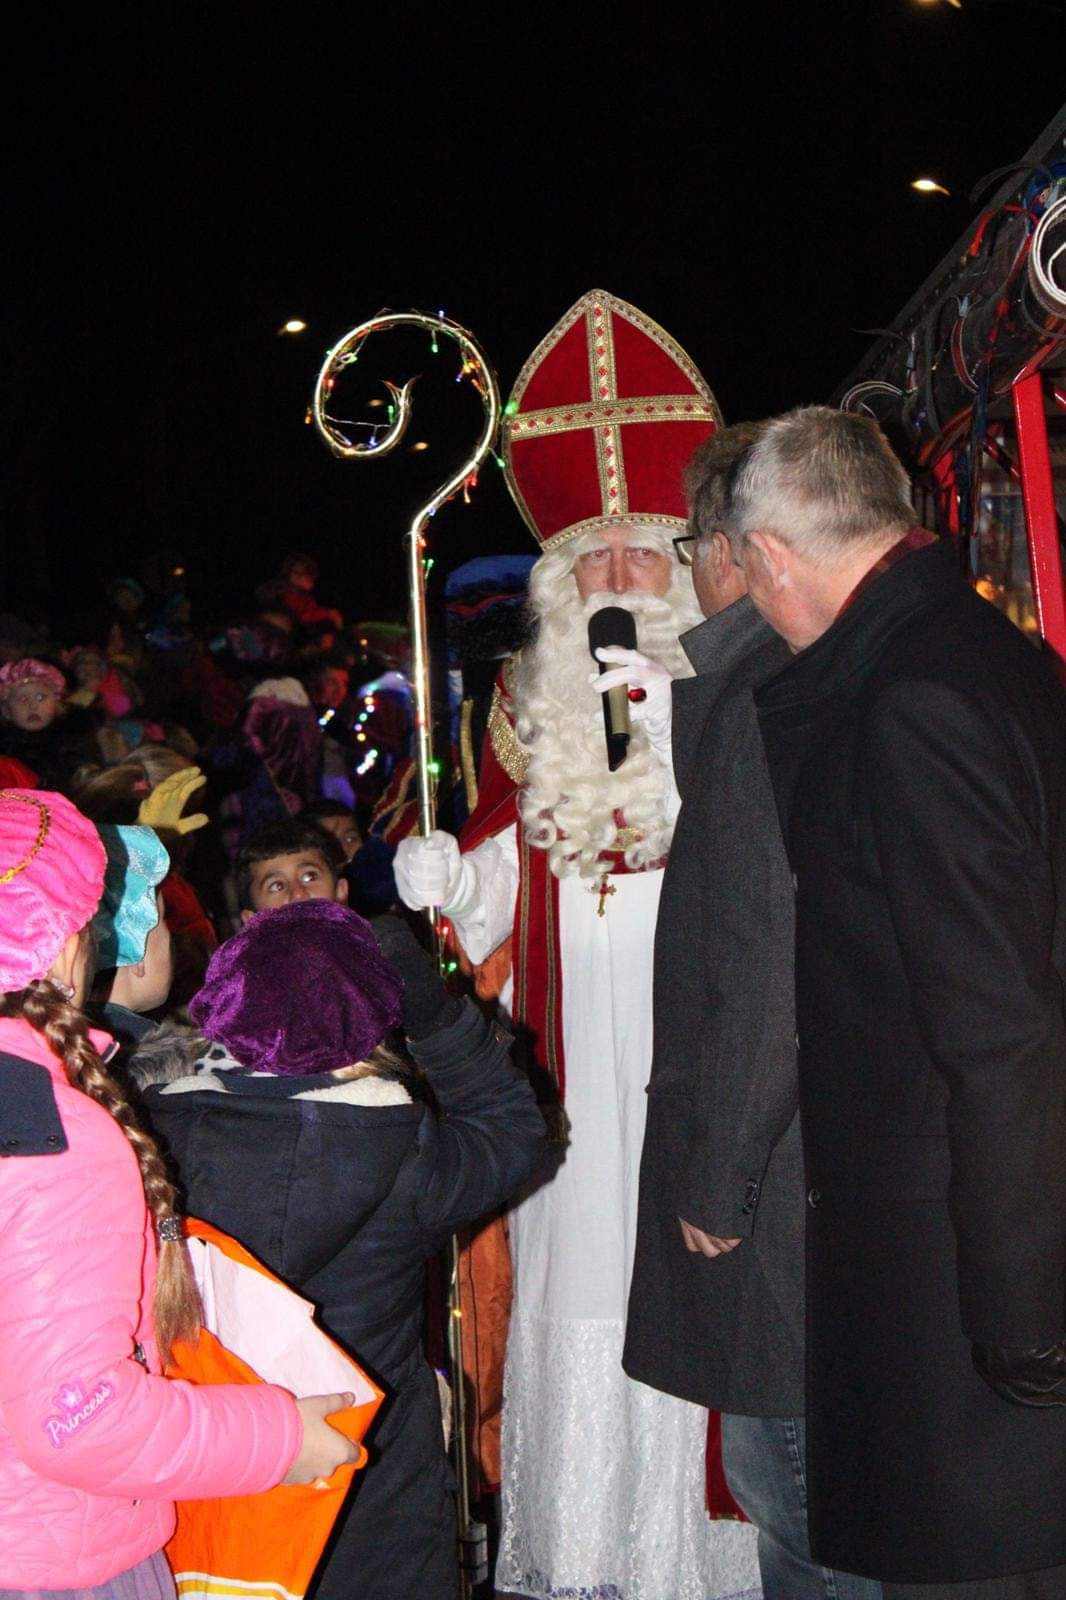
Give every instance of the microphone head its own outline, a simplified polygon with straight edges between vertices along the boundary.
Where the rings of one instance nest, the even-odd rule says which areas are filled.
[[[637,635],[635,618],[631,612],[619,606],[607,606],[593,613],[588,620],[588,636],[590,652],[595,660],[595,651],[599,648],[611,646],[633,649],[637,648]],[[598,663],[602,669],[603,663]]]

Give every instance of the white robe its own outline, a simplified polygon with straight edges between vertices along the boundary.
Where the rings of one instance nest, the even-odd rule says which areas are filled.
[[[599,897],[589,880],[570,876],[560,881],[560,931],[567,1114],[571,1138],[554,1176],[515,1207],[510,1218],[515,1288],[504,1379],[502,1525],[496,1588],[543,1600],[700,1600],[759,1595],[754,1529],[736,1522],[709,1520],[704,1502],[707,1411],[629,1380],[620,1367],[634,1249],[640,1160],[652,1048],[652,950],[662,870],[612,876],[604,917],[598,916]],[[518,871],[515,829],[510,829],[472,851],[483,892],[477,913],[454,921],[469,957],[480,961],[511,931]]]

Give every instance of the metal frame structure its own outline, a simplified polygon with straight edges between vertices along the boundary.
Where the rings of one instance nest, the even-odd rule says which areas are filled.
[[[1066,670],[1066,597],[1063,585],[1064,530],[1056,508],[1048,432],[1048,413],[1066,409],[1066,204],[1061,193],[1066,166],[1066,108],[1062,109],[1018,164],[1002,170],[1003,182],[959,240],[832,397],[842,408],[866,411],[879,421],[933,498],[940,530],[959,539],[971,531],[983,456],[993,458],[1021,487],[1034,603],[1040,635]],[[1017,459],[987,427],[994,418],[1013,425]],[[1045,182],[1040,203],[1033,197]]]
[[[1062,549],[1051,467],[1043,381],[1038,371],[1017,381],[1011,388],[1034,598],[1041,636],[1066,665],[1066,597],[1063,585]]]

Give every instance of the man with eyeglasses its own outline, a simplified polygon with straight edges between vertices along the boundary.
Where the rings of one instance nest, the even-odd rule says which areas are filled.
[[[878,1600],[879,1583],[822,1567],[811,1558],[806,1521],[804,1423],[804,1185],[798,1109],[793,988],[794,893],[753,703],[753,689],[790,661],[790,650],[754,608],[722,527],[730,481],[760,434],[759,424],[744,424],[720,430],[698,448],[686,472],[690,529],[673,541],[681,559],[692,563],[693,586],[706,620],[681,638],[697,676],[672,682],[672,758],[682,803],[659,906],[654,971],[654,1052],[641,1171],[637,1241],[623,1363],[631,1378],[721,1412],[722,1464],[732,1494],[757,1529],[764,1600]]]

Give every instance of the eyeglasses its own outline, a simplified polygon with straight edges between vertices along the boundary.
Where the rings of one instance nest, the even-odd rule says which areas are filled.
[[[683,566],[690,567],[693,562],[693,551],[690,547],[696,543],[700,536],[696,534],[687,533],[684,535],[672,537],[672,541],[678,561]]]

